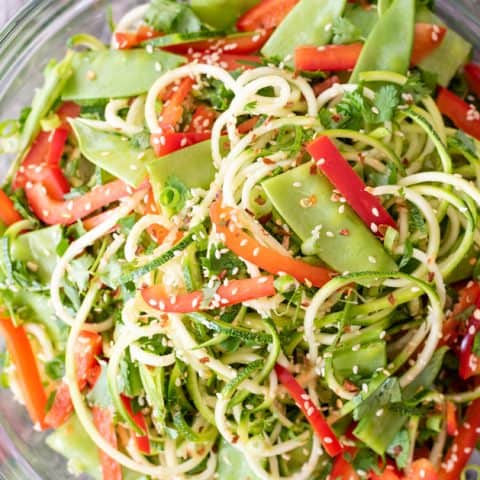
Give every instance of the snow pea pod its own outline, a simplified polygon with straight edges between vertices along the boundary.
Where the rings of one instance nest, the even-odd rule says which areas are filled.
[[[211,155],[211,141],[207,140],[164,156],[156,158],[146,164],[146,167],[155,196],[158,199],[165,185],[170,177],[175,177],[181,181],[187,188],[200,188],[207,189],[213,180],[216,172]]]
[[[60,95],[65,85],[72,74],[72,64],[74,53],[68,52],[65,58],[61,61],[57,63],[54,61],[50,62],[44,72],[45,81],[43,86],[37,90],[33,99],[30,113],[27,118],[21,133],[18,149],[18,154],[15,160],[10,167],[7,177],[9,180],[17,170],[20,163],[27,151],[32,141],[41,128],[40,122],[50,111]]]
[[[359,73],[364,71],[381,70],[390,71],[405,74],[409,67],[413,43],[415,23],[415,0],[395,0],[385,13],[380,18],[368,37],[359,59],[351,76],[350,81],[357,84]]]
[[[80,119],[70,121],[76,135],[81,153],[91,162],[114,176],[135,187],[139,186],[146,176],[145,163],[153,159],[154,155],[153,150],[149,148],[145,150],[140,149],[132,144],[127,137],[111,132],[102,131],[94,128],[84,121]]]
[[[152,85],[162,72],[172,69],[185,62],[183,57],[161,51],[156,51],[149,53],[143,49],[132,49],[128,50],[104,50],[77,52],[73,53],[72,63],[73,73],[67,82],[62,93],[62,99],[82,100],[108,98],[129,97],[145,93]]]
[[[216,29],[224,29],[231,26],[241,14],[258,3],[259,3],[259,0],[191,0],[191,7],[195,14],[205,23]]]
[[[304,243],[302,247],[305,253],[318,255],[323,261],[338,272],[382,271],[386,272],[399,270],[396,263],[386,252],[381,244],[368,229],[347,204],[333,200],[333,187],[323,174],[310,172],[312,164],[308,163],[263,182],[262,184],[270,200],[279,213]]]
[[[288,58],[293,58],[293,54],[296,47],[302,45],[312,45],[321,46],[326,44],[330,41],[332,34],[332,23],[334,19],[341,16],[345,8],[346,0],[301,0],[293,9],[278,27],[267,42],[262,49],[262,54],[268,57],[275,57],[285,61],[287,63],[292,63]]]

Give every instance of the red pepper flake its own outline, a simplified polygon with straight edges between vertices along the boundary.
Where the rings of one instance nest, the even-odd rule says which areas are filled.
[[[340,235],[345,236],[349,236],[350,233],[348,229],[343,229],[339,231]]]
[[[210,360],[210,358],[208,357],[203,357],[199,359],[200,363],[205,364],[209,362]]]
[[[272,160],[268,158],[262,158],[262,162],[267,165],[272,165],[276,163]]]
[[[396,304],[396,300],[394,295],[393,294],[389,294],[387,298],[389,302],[391,305],[395,305]]]
[[[314,164],[313,163],[310,167],[310,174],[312,175],[316,175],[318,171],[317,166]]]

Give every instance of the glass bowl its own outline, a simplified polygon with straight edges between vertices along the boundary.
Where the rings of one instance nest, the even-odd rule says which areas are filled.
[[[24,106],[29,104],[35,88],[42,84],[42,70],[52,57],[62,58],[67,39],[76,32],[85,32],[93,34],[108,42],[110,34],[107,24],[108,7],[112,5],[114,17],[118,19],[122,14],[140,2],[132,0],[32,0],[0,32],[0,119],[15,118]],[[68,474],[64,458],[56,454],[44,443],[45,434],[34,431],[24,408],[14,401],[9,391],[0,388],[0,480],[37,480],[48,479],[63,480],[75,478]],[[480,51],[480,6],[477,0],[437,0],[436,10],[448,25],[460,32],[476,47],[477,58]],[[10,158],[4,155],[0,160],[0,175],[5,174]],[[1,3],[10,1],[0,0]]]

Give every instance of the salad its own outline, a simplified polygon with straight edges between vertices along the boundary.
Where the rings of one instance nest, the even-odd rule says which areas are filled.
[[[6,341],[0,380],[25,407],[36,430],[49,430],[47,444],[67,458],[70,472],[107,480],[133,479],[450,480],[466,478],[468,460],[480,437],[480,117],[480,66],[470,62],[472,46],[435,16],[429,0],[190,0],[155,0],[134,8],[115,24],[110,14],[111,45],[82,32],[70,38],[65,57],[46,66],[44,83],[18,118],[0,124],[0,148],[15,157],[0,194],[0,332]]]

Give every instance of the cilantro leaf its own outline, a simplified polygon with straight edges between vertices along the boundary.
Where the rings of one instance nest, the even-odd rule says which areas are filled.
[[[187,33],[198,32],[202,30],[202,24],[191,8],[185,4],[178,3],[172,0],[151,0],[149,7],[145,15],[145,19],[146,23],[158,31],[165,33]]]
[[[229,275],[238,275],[244,268],[244,263],[233,253],[229,250],[223,247],[223,245],[215,245],[210,250],[208,256],[202,258],[201,261],[202,267],[208,271],[208,276],[214,275],[218,275],[223,272],[225,272]]]
[[[335,44],[346,44],[353,43],[362,39],[362,34],[358,27],[354,25],[351,21],[344,17],[337,17],[333,22],[332,27],[333,37],[332,42]]]
[[[65,374],[65,360],[63,356],[58,356],[53,359],[45,364],[45,372],[50,379],[54,380],[58,380],[62,378]]]
[[[379,122],[383,122],[392,120],[395,110],[399,104],[399,95],[398,91],[396,87],[392,85],[387,85],[379,88],[378,92],[376,94],[374,102],[374,106],[378,109],[378,113],[376,119]]]
[[[80,292],[82,292],[87,288],[89,281],[90,273],[89,268],[94,264],[94,258],[90,255],[86,254],[70,262],[69,267],[67,271],[67,275],[69,280],[72,284],[76,285]]]

